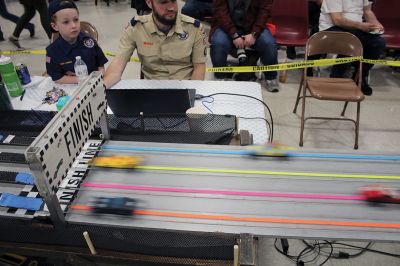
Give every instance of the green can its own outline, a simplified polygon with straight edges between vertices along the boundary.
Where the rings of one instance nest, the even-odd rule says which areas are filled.
[[[23,88],[20,81],[10,57],[1,56],[0,59],[0,73],[4,83],[11,97],[17,97],[21,95],[23,91]]]

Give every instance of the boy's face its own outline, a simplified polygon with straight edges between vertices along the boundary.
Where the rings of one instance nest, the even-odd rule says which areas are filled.
[[[79,34],[80,32],[80,24],[79,15],[77,9],[71,8],[67,8],[58,11],[55,14],[56,17],[55,22],[50,23],[54,30],[58,31],[63,38],[67,41],[70,42],[74,42]]]

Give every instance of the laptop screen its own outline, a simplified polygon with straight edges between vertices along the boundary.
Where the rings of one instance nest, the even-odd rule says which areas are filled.
[[[191,108],[194,104],[195,96],[195,89],[176,89],[166,88],[164,89],[110,89],[106,90],[106,97],[109,106],[115,115],[119,117],[138,117],[141,113],[146,116],[160,114],[174,114],[185,113],[187,109]]]

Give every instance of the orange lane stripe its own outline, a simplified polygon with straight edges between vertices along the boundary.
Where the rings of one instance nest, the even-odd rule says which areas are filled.
[[[250,217],[240,217],[220,215],[196,214],[187,213],[167,212],[156,211],[142,210],[135,210],[133,214],[150,216],[171,217],[180,218],[197,219],[220,220],[233,221],[248,222],[271,223],[295,224],[314,225],[346,226],[355,227],[385,228],[393,228],[400,229],[400,224],[383,223],[371,222],[362,222],[340,221],[311,220],[294,219],[274,218]],[[88,206],[80,205],[74,205],[70,208],[77,210],[92,210],[93,208]]]

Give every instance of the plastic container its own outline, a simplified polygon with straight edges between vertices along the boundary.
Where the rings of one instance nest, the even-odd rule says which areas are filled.
[[[10,57],[1,56],[0,59],[0,73],[2,77],[4,83],[11,97],[17,97],[21,95],[23,91],[23,88],[20,81]]]
[[[78,84],[81,84],[87,79],[88,75],[88,71],[87,66],[80,56],[76,56],[76,62],[75,60],[74,68],[75,74],[78,80]]]

